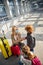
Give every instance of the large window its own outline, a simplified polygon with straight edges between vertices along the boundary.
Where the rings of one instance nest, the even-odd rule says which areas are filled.
[[[15,12],[15,6],[13,0],[8,0],[9,2],[10,9],[14,17],[15,15],[16,17]]]
[[[5,7],[2,0],[0,0],[0,17],[4,17],[7,16],[5,9]]]

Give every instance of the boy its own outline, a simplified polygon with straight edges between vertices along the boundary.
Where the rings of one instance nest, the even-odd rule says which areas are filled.
[[[27,32],[27,37],[24,39],[27,39],[27,44],[30,48],[30,51],[34,52],[32,51],[34,51],[35,43],[35,39],[36,38],[32,37],[32,33],[34,30],[33,26],[31,25],[27,25],[25,28],[25,29]]]

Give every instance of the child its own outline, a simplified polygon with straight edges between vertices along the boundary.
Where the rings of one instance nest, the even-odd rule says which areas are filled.
[[[32,65],[42,65],[38,57],[33,54],[35,53],[30,52],[28,54],[27,52],[28,58],[32,61]]]
[[[27,35],[26,40],[27,38],[27,44],[30,48],[30,51],[34,51],[35,43],[35,39],[36,38],[32,37],[32,33],[34,30],[33,26],[31,25],[27,25],[25,28],[26,32],[27,30]]]
[[[22,52],[23,51],[20,57],[19,65],[31,65],[31,61],[27,59],[27,58],[26,54],[25,56],[23,52],[25,52],[26,53],[28,49],[28,53],[30,50],[31,49],[27,46],[23,46]]]
[[[42,65],[39,59],[40,58],[37,58],[36,54],[35,56],[33,52],[27,50],[26,52],[26,56],[27,55],[29,60],[31,60],[32,64],[33,65]],[[25,53],[24,49],[23,52]]]

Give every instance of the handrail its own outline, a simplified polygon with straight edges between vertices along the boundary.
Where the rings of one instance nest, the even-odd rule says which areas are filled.
[[[1,22],[6,21],[12,19],[8,16],[0,18],[0,23],[3,23]]]
[[[11,18],[8,16],[1,18],[0,19],[0,25],[4,25],[4,23],[7,27],[7,30],[9,28],[8,24],[10,23],[11,24],[10,27],[14,24],[12,23],[15,22],[15,24],[19,21],[21,20],[21,16],[23,20],[25,18],[23,17],[27,14],[24,14],[24,15],[12,18]],[[8,20],[4,20],[7,18],[8,18]],[[16,21],[17,21],[17,22],[16,23]]]

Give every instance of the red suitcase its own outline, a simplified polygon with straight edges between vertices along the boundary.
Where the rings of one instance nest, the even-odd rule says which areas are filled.
[[[14,55],[19,56],[20,54],[20,47],[17,45],[13,46],[11,46],[11,50]]]

